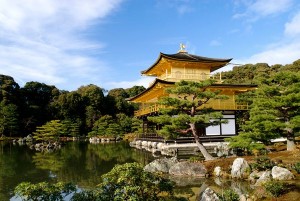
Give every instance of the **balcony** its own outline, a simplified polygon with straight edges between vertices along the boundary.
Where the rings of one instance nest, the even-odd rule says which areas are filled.
[[[240,104],[230,101],[222,101],[224,102],[218,101],[216,101],[211,103],[204,106],[209,107],[210,107],[214,109],[215,110],[248,110],[249,108],[248,104],[244,104],[238,103]],[[152,114],[159,111],[160,108],[165,108],[165,106],[157,104],[153,104],[153,105],[140,108],[139,110],[135,111],[134,116],[137,117],[141,116],[146,115]]]
[[[160,79],[168,81],[172,81],[176,82],[181,80],[194,81],[201,81],[209,79],[212,79],[217,80],[217,83],[222,83],[222,78],[220,73],[220,76],[210,75],[212,74],[198,73],[183,73],[179,71],[175,72],[162,74],[159,78]]]

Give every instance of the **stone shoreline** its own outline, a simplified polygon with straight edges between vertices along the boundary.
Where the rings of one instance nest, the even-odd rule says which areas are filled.
[[[269,181],[285,181],[283,182],[294,180],[296,177],[291,171],[286,168],[280,167],[275,165],[271,169],[262,171],[251,170],[249,163],[243,158],[235,158],[230,168],[231,170],[230,172],[223,170],[221,166],[216,166],[212,172],[208,170],[204,163],[198,162],[190,162],[186,160],[179,160],[175,157],[170,158],[163,158],[157,159],[145,166],[144,169],[145,171],[154,172],[158,172],[163,173],[174,176],[193,177],[203,178],[206,177],[211,177],[219,181],[223,178],[234,180],[239,180],[248,181],[252,189],[260,188],[259,189],[263,188],[263,184]],[[210,186],[206,186],[202,191],[199,200],[217,200],[217,193]],[[254,194],[249,195],[244,193],[236,189],[232,189],[240,196],[240,200],[247,201],[259,200],[258,195]]]

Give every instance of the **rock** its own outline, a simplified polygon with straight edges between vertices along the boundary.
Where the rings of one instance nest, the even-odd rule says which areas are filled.
[[[172,158],[165,158],[157,159],[153,161],[144,167],[144,170],[150,172],[159,172],[168,173],[170,168],[178,162],[178,160],[174,157]]]
[[[199,184],[201,184],[206,181],[206,178],[201,177],[187,176],[180,176],[172,175],[168,175],[168,179],[169,179],[175,183],[177,187],[181,187],[194,186],[199,186]]]
[[[258,179],[262,176],[263,172],[264,171],[257,172],[259,171],[254,171],[249,175],[248,179],[251,183],[255,183],[257,179]]]
[[[151,151],[153,156],[156,157],[160,156],[161,155],[161,151],[157,149],[152,149]]]
[[[231,171],[231,174],[232,178],[243,178],[243,174],[247,171],[246,170],[250,168],[250,167],[247,162],[244,158],[236,158],[233,163]]]
[[[157,145],[157,149],[162,150],[165,145],[164,143],[159,142]]]
[[[214,147],[214,152],[216,153],[218,157],[227,156],[229,155],[230,148],[228,147],[228,143],[220,142],[218,143],[217,144],[215,148]]]
[[[216,177],[215,179],[214,177],[214,183],[219,186],[222,186],[223,184],[223,182],[220,177]]]
[[[217,195],[213,190],[208,187],[209,188],[206,188],[201,197],[200,201],[219,201],[219,197]]]
[[[271,175],[271,171],[266,171],[262,172],[262,173],[258,180],[256,181],[255,186],[260,186],[264,183],[271,180],[272,176]]]
[[[278,180],[289,180],[294,179],[294,176],[288,169],[276,166],[275,165],[272,169],[272,175],[273,179]]]
[[[148,145],[148,141],[142,141],[141,146],[143,147],[147,147]]]
[[[151,145],[153,149],[157,149],[157,144],[159,143],[155,142],[152,142]]]
[[[25,139],[27,141],[33,142],[31,141],[33,141],[33,137],[30,133]]]
[[[220,177],[222,172],[221,167],[218,166],[214,168],[214,172],[213,173],[216,177]]]
[[[205,177],[207,171],[204,165],[199,163],[195,163],[184,161],[185,162],[181,162],[177,163],[170,168],[169,173],[170,174],[180,176],[186,175],[200,177]]]

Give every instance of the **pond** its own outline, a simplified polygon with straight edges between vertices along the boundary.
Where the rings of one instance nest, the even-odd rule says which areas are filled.
[[[108,172],[117,164],[121,164],[131,162],[138,162],[145,165],[154,159],[148,152],[145,152],[131,148],[126,142],[99,144],[91,144],[87,142],[68,142],[61,150],[51,153],[43,153],[32,150],[27,146],[14,145],[11,143],[0,142],[0,200],[2,201],[9,200],[13,195],[14,188],[21,182],[28,181],[34,183],[45,181],[58,181],[71,182],[78,185],[81,188],[89,188],[101,183],[101,175]]]
[[[36,183],[44,181],[51,182],[56,182],[60,181],[67,182],[71,182],[75,184],[80,188],[87,189],[92,188],[101,182],[101,175],[107,173],[117,164],[122,164],[130,162],[137,162],[145,165],[154,160],[152,153],[132,148],[131,148],[127,142],[109,143],[92,144],[88,142],[79,141],[68,142],[58,151],[51,153],[43,153],[32,150],[27,145],[14,145],[11,143],[0,142],[0,200],[6,201],[7,200],[15,201],[20,200],[13,197],[13,189],[20,183],[26,181]],[[209,186],[220,192],[227,189],[233,189],[237,192],[244,194],[250,193],[252,190],[247,182],[214,179],[177,177],[169,177],[176,183],[175,194],[189,198],[189,200],[194,201],[205,188]]]

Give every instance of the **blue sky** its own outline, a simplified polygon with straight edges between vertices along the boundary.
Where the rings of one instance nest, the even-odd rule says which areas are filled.
[[[55,86],[63,90],[75,90],[82,85],[95,84],[106,89],[131,87],[135,85],[142,85],[147,86],[153,78],[144,77],[140,75],[140,71],[145,70],[155,62],[160,52],[171,54],[178,52],[180,43],[184,43],[189,53],[203,56],[221,58],[233,58],[232,63],[240,64],[265,62],[271,64],[288,64],[300,58],[300,2],[296,0],[0,0],[0,74],[10,75],[22,86],[29,81],[36,81]],[[231,66],[227,66],[224,70],[229,70]]]

